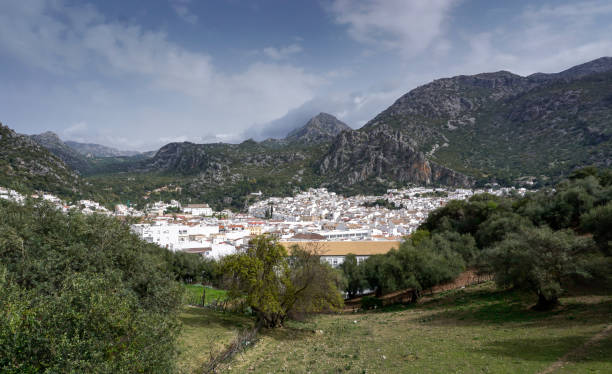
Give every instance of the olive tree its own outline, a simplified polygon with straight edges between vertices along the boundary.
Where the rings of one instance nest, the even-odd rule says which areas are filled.
[[[269,235],[260,235],[251,240],[246,249],[236,254],[225,257],[222,265],[225,273],[230,298],[234,300],[243,300],[257,316],[258,324],[268,328],[280,327],[290,315],[298,313],[309,313],[342,307],[342,299],[337,284],[337,274],[329,265],[321,263],[316,249],[292,247],[290,256],[286,249]]]
[[[523,228],[520,232],[508,234],[505,239],[485,252],[486,262],[494,273],[496,282],[500,286],[506,287],[510,286],[532,291],[539,297],[535,309],[540,310],[549,310],[558,304],[558,299],[563,291],[563,285],[574,276],[589,277],[587,264],[583,260],[587,258],[586,254],[595,246],[591,238],[577,237],[571,230],[554,231],[547,227]]]

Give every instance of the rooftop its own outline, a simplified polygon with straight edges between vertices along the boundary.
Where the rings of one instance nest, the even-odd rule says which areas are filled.
[[[399,248],[401,241],[320,241],[316,242],[310,241],[294,241],[288,242],[282,241],[279,243],[287,249],[294,245],[297,245],[307,250],[316,250],[321,256],[344,256],[348,254],[353,254],[361,256],[366,256],[378,254],[384,254],[395,248],[395,249]]]

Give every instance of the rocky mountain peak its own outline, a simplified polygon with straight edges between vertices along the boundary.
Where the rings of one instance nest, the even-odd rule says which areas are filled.
[[[312,118],[302,127],[292,131],[287,136],[284,140],[295,142],[309,143],[310,144],[327,142],[333,140],[333,138],[343,131],[352,130],[349,126],[332,115],[322,112]]]

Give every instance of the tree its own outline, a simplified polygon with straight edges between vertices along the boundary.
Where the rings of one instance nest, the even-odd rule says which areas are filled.
[[[353,254],[348,254],[345,258],[343,263],[339,267],[342,272],[346,280],[346,285],[345,290],[347,293],[349,298],[351,298],[362,292],[366,285],[365,277],[363,273],[363,267],[359,265],[356,256]]]
[[[595,241],[603,252],[608,256],[612,256],[612,202],[608,202],[606,205],[597,207],[582,215],[580,219],[581,223],[581,229],[585,232],[592,233]]]
[[[412,288],[414,292],[413,301],[418,298],[421,290],[429,288],[442,282],[449,281],[457,277],[465,268],[465,264],[459,252],[451,249],[456,245],[473,245],[473,239],[459,236],[457,242],[452,242],[437,234],[431,237],[423,230],[413,243],[411,239],[403,242],[398,249],[394,249],[383,255],[370,256],[363,264],[363,272],[370,288],[374,289],[378,297],[385,293]]]
[[[180,329],[178,316],[181,306],[183,287],[175,281],[172,273],[173,253],[141,240],[129,231],[129,227],[115,219],[97,215],[85,216],[79,213],[64,214],[48,204],[28,202],[25,206],[0,201],[0,373],[75,372],[115,373],[120,372],[173,372],[176,368],[176,343]]]
[[[322,264],[315,248],[304,248],[292,247],[291,258],[284,247],[269,235],[260,235],[251,240],[248,246],[243,252],[225,257],[222,265],[227,277],[229,292],[228,296],[234,300],[244,300],[257,316],[258,324],[268,328],[280,327],[290,315],[301,313],[309,313],[338,308],[342,305],[342,298],[337,287],[338,280],[336,274],[328,264]]]
[[[539,297],[535,309],[540,310],[548,310],[558,305],[558,298],[562,294],[564,284],[570,281],[573,276],[589,277],[588,264],[584,260],[594,245],[590,238],[577,237],[571,230],[553,231],[546,226],[536,228],[523,228],[520,232],[508,234],[504,240],[485,252],[486,261],[495,276],[496,283],[500,286],[505,287],[511,286],[532,291]]]
[[[533,226],[530,220],[515,213],[503,212],[505,213],[493,214],[487,220],[480,224],[476,233],[476,237],[478,245],[481,248],[489,247],[502,240],[507,233],[518,232],[522,227]]]

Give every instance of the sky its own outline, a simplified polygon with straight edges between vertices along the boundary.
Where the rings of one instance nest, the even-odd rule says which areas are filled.
[[[281,138],[321,111],[333,114],[353,128],[359,128],[409,90],[438,78],[503,70],[522,75],[557,72],[602,56],[612,56],[612,0],[559,1],[427,0],[154,0],[140,1],[106,0],[79,1],[63,0],[0,0],[0,122],[26,135],[52,130],[65,140],[96,143],[127,150],[153,150],[173,141],[212,142],[238,142],[248,139]]]

